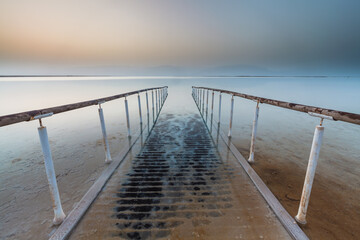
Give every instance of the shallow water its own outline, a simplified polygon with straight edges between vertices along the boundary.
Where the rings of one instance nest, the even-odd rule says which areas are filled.
[[[205,86],[230,90],[269,98],[357,113],[360,113],[360,78],[354,78],[169,78],[153,79],[135,78],[79,80],[72,78],[57,78],[46,82],[43,78],[21,79],[26,81],[15,81],[3,78],[0,82],[0,99],[3,104],[0,110],[0,115],[66,104],[103,97],[134,90],[165,85],[169,86],[169,97],[165,103],[167,107],[176,109],[178,113],[187,113],[189,104],[194,104],[191,95],[191,86]],[[0,128],[0,180],[1,184],[0,195],[0,237],[21,238],[32,227],[29,222],[40,224],[45,233],[49,235],[52,216],[51,204],[37,131],[38,122],[34,121],[16,124]],[[96,106],[51,116],[42,121],[47,126],[61,197],[67,214],[105,167],[98,115]],[[291,180],[291,173],[281,172],[281,169],[295,169],[300,178],[304,177],[314,129],[320,120],[306,114],[261,104],[260,111],[258,134],[255,157],[259,164],[254,166],[268,178],[266,170],[276,180],[282,174]],[[331,180],[353,194],[350,198],[345,198],[345,205],[356,212],[360,209],[358,202],[360,198],[360,179],[357,174],[359,167],[360,127],[349,123],[325,121],[325,134],[314,185],[315,192],[317,180],[331,190]],[[235,106],[233,132],[233,141],[246,158],[250,144],[251,125],[256,103],[243,99],[235,98]],[[126,136],[126,128],[124,102],[122,98],[103,105],[112,156],[120,150],[120,143]],[[139,126],[137,102],[136,96],[129,97],[131,125],[133,133]],[[223,130],[227,130],[230,112],[230,96],[223,96],[221,121]],[[299,199],[302,184],[297,183],[296,191],[291,193],[291,198]],[[142,94],[142,113],[146,112],[145,98]],[[218,96],[216,93],[214,112],[218,113]],[[21,231],[15,223],[24,223]],[[275,172],[270,166],[278,166]],[[351,221],[345,219],[347,225]],[[218,118],[216,113],[214,120]]]

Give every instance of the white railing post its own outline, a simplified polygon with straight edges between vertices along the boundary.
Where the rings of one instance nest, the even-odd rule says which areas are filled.
[[[162,91],[162,106],[164,104],[165,96],[164,92],[165,94],[165,88],[163,88]]]
[[[141,128],[140,131],[142,131],[142,125],[143,123],[142,118],[141,103],[140,95],[138,92],[138,101],[139,113],[140,127]]]
[[[232,125],[233,115],[234,99],[234,95],[232,95],[231,102],[231,108],[230,117],[229,130],[228,137],[231,137]]]
[[[203,91],[202,98],[202,115],[204,115],[204,111],[205,97],[205,89],[201,90]]]
[[[157,94],[158,92],[158,106],[159,106],[157,115],[159,115],[159,114],[161,110],[161,104],[160,100],[161,102],[160,97],[160,90],[159,88]]]
[[[199,104],[199,90],[200,89],[196,88],[196,101],[197,107]]]
[[[202,93],[202,89],[199,89],[199,104],[198,109],[199,107],[200,114],[201,116],[201,100],[202,94],[201,96]]]
[[[110,163],[112,160],[110,153],[108,140],[107,137],[105,122],[104,117],[103,110],[101,106],[102,103],[97,103],[99,104],[99,108],[98,109],[100,121],[103,138],[103,142],[105,151],[105,161],[106,163]]]
[[[300,223],[301,224],[306,224],[306,215],[310,197],[313,182],[315,174],[318,159],[322,142],[324,130],[324,128],[321,123],[320,125],[316,126],[313,139],[310,155],[305,178],[302,194],[298,211],[298,213],[295,217],[296,221]]]
[[[156,117],[157,119],[158,111],[158,91],[156,88],[155,92],[156,90],[155,94],[156,106]]]
[[[209,94],[209,90],[205,91],[207,92],[206,103],[206,123],[207,125],[208,113],[208,104]]]
[[[161,97],[162,93],[161,95],[162,89],[159,89],[159,104],[160,108],[159,109],[159,113],[161,111],[162,103],[162,95]]]
[[[147,113],[147,123],[149,126],[149,113],[150,115],[149,110],[149,106],[148,95],[148,91],[146,91],[146,99]]]
[[[126,96],[124,101],[125,103],[126,118],[127,122],[128,136],[129,137],[131,136],[130,125],[129,115],[128,106],[128,102]]]
[[[154,104],[154,92],[152,89],[152,109],[153,123],[155,122],[155,118],[154,109],[155,111]]]
[[[56,225],[60,224],[64,220],[66,216],[63,211],[61,203],[60,196],[57,184],[56,176],[54,168],[52,156],[50,148],[48,136],[47,132],[46,127],[42,125],[41,118],[39,118],[40,122],[40,127],[38,128],[38,132],[42,149],[44,160],[46,172],[50,190],[51,198],[53,202],[53,207],[54,215],[53,224]]]
[[[256,109],[255,111],[253,123],[252,134],[251,141],[250,152],[248,162],[253,163],[254,161],[254,154],[255,142],[257,131],[258,120],[259,112],[259,101],[257,101]]]
[[[212,91],[212,95],[211,106],[211,110],[210,125],[210,133],[212,133],[213,118],[213,114],[214,100],[214,91]]]
[[[198,88],[198,102],[197,103],[198,109],[200,109],[201,99],[201,89]]]
[[[219,107],[218,122],[218,127],[220,127],[221,112],[221,101],[222,99],[221,92],[219,92]]]

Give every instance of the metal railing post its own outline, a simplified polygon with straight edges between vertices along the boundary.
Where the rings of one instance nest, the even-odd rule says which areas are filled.
[[[158,111],[158,91],[156,88],[155,92],[156,90],[155,94],[156,106],[156,117],[157,119]]]
[[[231,102],[231,108],[230,117],[229,130],[228,137],[231,137],[232,125],[233,115],[234,99],[234,95],[232,95]]]
[[[206,101],[206,123],[207,125],[208,113],[208,104],[209,94],[209,90],[206,90],[207,94]]]
[[[198,104],[198,109],[200,109],[201,99],[201,89],[198,89],[198,102],[197,106]],[[200,113],[201,113],[201,112],[200,111]]]
[[[219,94],[219,111],[218,120],[218,124],[219,126],[217,127],[220,127],[221,111],[221,99],[222,101],[221,91]]]
[[[198,106],[200,114],[202,114],[201,111],[201,107],[202,93],[202,89],[199,89],[200,93],[199,100],[199,106]]]
[[[130,125],[129,115],[128,106],[128,102],[126,96],[124,101],[125,103],[126,121],[127,119],[128,138],[129,137],[131,136]]]
[[[197,107],[199,104],[199,90],[200,89],[196,88],[197,93],[196,94],[197,100],[196,98]]]
[[[161,105],[162,102],[161,97],[161,93],[162,89],[158,89],[158,94],[159,108],[159,113],[161,110],[162,103]]]
[[[159,89],[158,92],[158,97],[159,105],[159,109],[158,116],[160,114],[161,108],[162,107],[161,102],[161,89]]]
[[[61,203],[60,196],[57,184],[56,176],[54,168],[52,156],[50,148],[48,136],[47,132],[46,127],[42,125],[41,118],[39,118],[40,123],[40,127],[38,128],[38,132],[44,159],[45,167],[48,181],[50,190],[51,198],[53,202],[53,207],[54,215],[53,224],[56,225],[62,223],[66,216],[63,211]]]
[[[103,142],[105,151],[105,162],[108,163],[112,161],[111,155],[110,154],[109,145],[107,137],[105,122],[104,117],[103,110],[101,106],[102,103],[99,103],[99,107],[98,109],[100,121],[103,138]]]
[[[147,114],[147,123],[149,127],[149,117],[150,113],[149,112],[149,106],[148,95],[148,91],[146,91],[146,100]]]
[[[140,125],[141,129],[140,129],[142,132],[142,125],[143,123],[142,118],[141,103],[140,95],[138,92],[138,100],[139,114]]]
[[[165,96],[164,92],[165,94],[165,90],[163,87],[162,92],[162,104],[164,104]]]
[[[248,162],[253,163],[254,161],[254,154],[255,142],[257,131],[258,120],[259,112],[259,101],[258,99],[254,116],[252,132],[251,142],[249,158],[248,157]]]
[[[152,109],[153,123],[155,122],[155,118],[154,111],[155,110],[154,105],[154,91],[152,90],[151,94],[152,92]]]
[[[202,115],[204,115],[204,111],[205,97],[205,89],[203,89],[202,100]]]
[[[212,91],[212,98],[211,102],[212,100],[211,107],[211,111],[210,126],[210,132],[212,132],[213,117],[213,113],[214,103],[214,91]]]
[[[313,182],[315,174],[318,159],[322,142],[324,130],[324,128],[322,125],[322,119],[320,125],[317,125],[315,129],[309,160],[303,188],[302,194],[298,211],[297,215],[295,217],[296,221],[300,223],[301,224],[306,224],[306,215],[310,197]]]

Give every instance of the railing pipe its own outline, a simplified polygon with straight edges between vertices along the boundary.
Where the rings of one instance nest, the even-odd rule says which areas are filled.
[[[106,129],[104,117],[103,110],[101,106],[101,103],[99,103],[99,107],[98,109],[100,121],[103,138],[103,142],[105,151],[105,161],[106,163],[110,163],[112,160],[109,148],[109,144],[108,142]]]
[[[45,114],[50,113],[56,114],[86,107],[94,105],[98,105],[99,102],[107,102],[128,96],[134,95],[146,91],[153,90],[159,88],[149,88],[125,93],[107,97],[86,101],[70,104],[53,107],[35,110],[24,112],[13,114],[2,116],[0,116],[0,127],[17,123],[21,122],[34,120],[36,116]]]
[[[228,94],[236,96],[255,101],[259,101],[260,103],[267,104],[279,107],[307,113],[315,113],[324,115],[332,117],[336,121],[342,121],[346,122],[360,125],[360,114],[346,112],[329,109],[312,106],[305,105],[294,103],[287,102],[271,99],[254,96],[221,89],[209,88],[199,87],[195,87],[201,89],[206,89]]]
[[[229,128],[228,137],[231,137],[232,126],[233,118],[233,114],[234,102],[234,98],[233,94],[231,100],[231,104],[230,119]]]
[[[321,124],[317,126],[316,126],[313,139],[310,155],[306,174],[303,189],[299,207],[298,212],[298,213],[295,217],[296,221],[300,223],[301,224],[306,224],[306,215],[309,202],[310,198],[311,191],[316,169],[323,137],[324,129],[324,128]]]
[[[53,207],[54,215],[53,224],[56,225],[60,224],[64,220],[66,216],[63,211],[61,203],[60,196],[57,184],[55,171],[54,168],[52,156],[50,148],[48,136],[47,131],[45,126],[42,126],[41,121],[40,123],[40,127],[38,128],[38,132],[44,158],[46,172],[50,190],[51,198],[53,202]]]
[[[128,138],[129,137],[131,136],[130,123],[129,115],[128,106],[128,102],[126,96],[124,101],[125,103],[126,121],[127,119]]]
[[[257,103],[254,116],[252,132],[251,142],[250,151],[248,162],[253,163],[254,161],[254,154],[255,142],[257,131],[258,120],[259,112],[259,101],[257,101]]]

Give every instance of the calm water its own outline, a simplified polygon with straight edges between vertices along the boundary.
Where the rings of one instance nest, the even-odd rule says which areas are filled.
[[[0,116],[13,113],[89,100],[139,89],[169,85],[169,97],[165,104],[166,108],[175,109],[180,113],[190,111],[189,106],[194,104],[191,95],[191,86],[205,86],[230,90],[264,97],[356,113],[360,113],[360,78],[200,78],[146,79],[136,78],[79,80],[72,78],[57,78],[47,82],[42,79],[23,79],[19,81],[4,79],[10,81],[0,81]],[[0,232],[15,222],[20,222],[27,218],[19,217],[20,211],[29,213],[45,212],[37,221],[52,215],[41,151],[37,133],[38,121],[31,121],[0,128],[0,208],[1,222],[10,224],[0,224]],[[105,166],[97,108],[93,106],[52,116],[42,121],[47,126],[55,167],[66,212],[70,210],[74,204],[82,195]],[[306,114],[261,104],[256,152],[281,161],[297,159],[299,168],[305,169],[310,149],[313,131],[319,120]],[[356,173],[360,166],[359,152],[360,148],[360,127],[349,123],[326,121],[324,143],[320,157],[318,172],[328,177],[337,178],[344,183],[351,181],[355,184],[360,184],[360,180]],[[246,158],[250,144],[251,125],[256,103],[236,97],[233,130],[233,140]],[[124,101],[119,99],[103,105],[112,156],[120,150],[121,141],[126,137]],[[139,126],[137,98],[129,97],[131,125],[133,133]],[[223,96],[222,115],[222,129],[227,130],[230,111],[230,96]],[[218,95],[215,93],[215,105],[214,112],[218,113]],[[142,94],[142,113],[146,112],[145,98]],[[44,206],[34,207],[38,201]],[[73,188],[79,193],[74,196]],[[358,188],[354,196],[359,196]],[[20,200],[26,200],[24,205]]]

